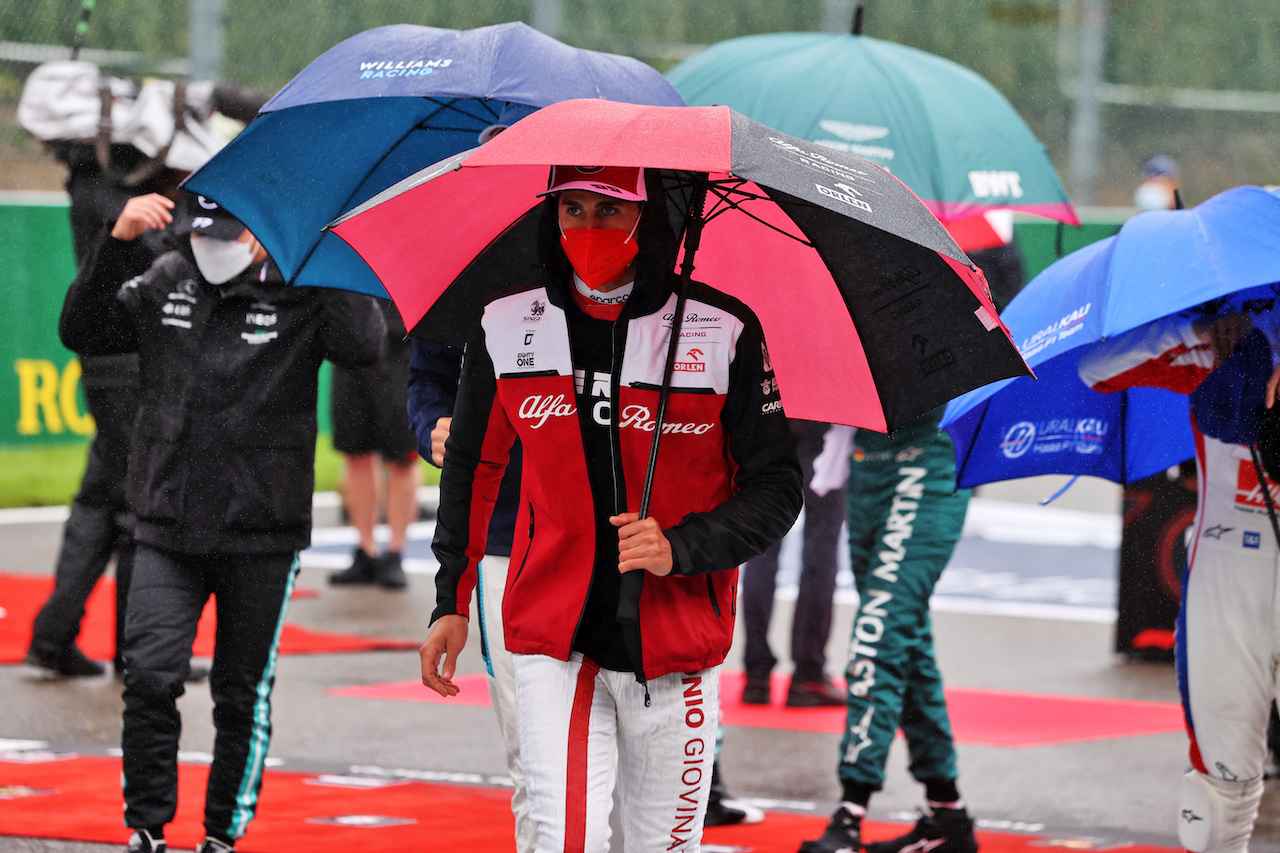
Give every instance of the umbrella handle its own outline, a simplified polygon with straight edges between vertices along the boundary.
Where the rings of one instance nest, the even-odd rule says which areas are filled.
[[[695,181],[684,237],[684,251],[679,288],[656,415],[654,431],[639,511],[640,518],[647,518],[666,406],[670,393],[670,384],[683,317],[688,285],[694,268],[693,259],[699,244],[703,225],[702,216],[709,182],[706,174],[701,174]],[[646,573],[643,569],[625,573],[621,578],[616,618],[622,627],[624,643],[638,682],[645,687],[645,706],[649,707],[650,702],[644,670],[639,625],[639,604]]]

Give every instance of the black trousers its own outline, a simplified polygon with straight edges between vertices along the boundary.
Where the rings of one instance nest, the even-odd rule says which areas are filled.
[[[845,513],[845,491],[839,488],[820,497],[808,487],[814,459],[821,452],[828,425],[800,420],[788,420],[796,440],[798,457],[805,472],[803,546],[798,597],[795,605],[791,635],[791,651],[795,677],[802,681],[816,681],[824,676],[826,646],[830,635],[834,593],[836,584],[838,539]],[[747,674],[754,677],[767,675],[777,662],[769,646],[767,636],[773,608],[781,540],[759,557],[752,559],[742,569],[742,603],[745,632],[744,664]]]
[[[56,658],[71,648],[79,633],[87,599],[115,552],[117,559],[116,636],[115,665],[120,670],[125,606],[134,553],[133,518],[126,504],[125,483],[129,446],[137,409],[136,377],[100,384],[85,380],[86,404],[96,423],[96,433],[90,445],[86,470],[66,524],[55,570],[55,588],[34,621],[31,648],[46,657]]]
[[[205,830],[234,840],[242,836],[255,811],[271,732],[270,696],[274,681],[280,631],[297,572],[296,553],[249,555],[192,555],[172,553],[139,543],[130,593],[125,637],[124,704],[122,736],[126,825],[133,828],[159,828],[173,820],[177,805],[177,759],[181,722],[176,701],[183,693],[199,616],[210,595],[215,596],[217,627],[210,681],[216,734],[205,802]]]

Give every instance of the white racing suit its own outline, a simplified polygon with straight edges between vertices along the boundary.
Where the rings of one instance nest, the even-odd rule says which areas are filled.
[[[1191,770],[1183,780],[1178,826],[1181,844],[1196,853],[1245,850],[1258,811],[1266,752],[1265,738],[1271,701],[1277,696],[1276,666],[1280,658],[1280,598],[1277,585],[1279,551],[1249,446],[1223,442],[1202,433],[1192,417],[1198,468],[1198,506],[1177,627],[1177,675],[1190,743]],[[1191,313],[1170,316],[1098,344],[1080,361],[1080,378],[1098,391],[1113,391],[1137,385],[1161,387],[1189,394],[1214,368],[1213,350],[1193,332]],[[1275,364],[1277,314],[1269,311],[1252,321],[1267,337]],[[1266,481],[1274,503],[1280,486]]]

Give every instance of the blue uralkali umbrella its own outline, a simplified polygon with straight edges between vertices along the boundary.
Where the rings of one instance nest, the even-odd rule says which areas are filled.
[[[628,57],[573,48],[518,22],[461,31],[410,25],[378,27],[343,41],[313,61],[263,107],[257,119],[185,183],[186,188],[217,201],[248,226],[293,284],[339,287],[387,298],[381,283],[354,251],[324,228],[329,222],[422,168],[477,145],[481,133],[494,125],[508,124],[543,106],[573,98],[598,98],[649,105],[678,106],[685,103],[667,81],[652,67]]]
[[[1218,312],[1242,306],[1250,299],[1277,299],[1273,284],[1280,281],[1280,195],[1249,186],[1230,189],[1189,210],[1142,213],[1128,221],[1119,233],[1064,257],[1038,276],[1012,300],[1001,316],[1036,378],[1022,377],[994,383],[965,394],[949,403],[941,425],[955,440],[958,487],[1045,474],[1093,475],[1120,483],[1131,483],[1195,455],[1186,396],[1150,387],[1102,395],[1078,379],[1077,363],[1090,344],[1163,317],[1219,299]]]

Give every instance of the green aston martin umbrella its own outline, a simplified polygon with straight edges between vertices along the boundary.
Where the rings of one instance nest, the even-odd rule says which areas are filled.
[[[1076,225],[1078,220],[1044,147],[1001,93],[975,72],[933,54],[866,36],[813,33],[776,33],[733,39],[715,44],[673,68],[667,76],[690,105],[726,105],[762,123],[839,151],[852,152],[890,171],[917,194],[941,221],[949,222],[994,209],[1021,210]]]

